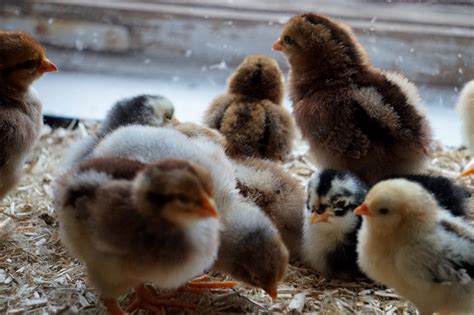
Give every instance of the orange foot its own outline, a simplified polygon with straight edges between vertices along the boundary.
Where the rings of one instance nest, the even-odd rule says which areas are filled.
[[[106,307],[110,315],[125,315],[124,311],[122,309],[118,303],[116,299],[110,298],[103,298],[102,301],[103,303]]]
[[[135,288],[136,297],[134,301],[129,306],[127,309],[127,312],[132,312],[140,308],[147,310],[155,314],[161,314],[160,307],[170,307],[194,310],[198,307],[196,306],[198,305],[181,302],[172,298],[176,295],[175,294],[159,295],[142,284]]]
[[[209,289],[227,289],[235,287],[237,284],[237,282],[231,281],[220,281],[222,282],[214,281],[210,281],[210,280],[209,276],[205,275],[203,275],[188,282],[181,290],[184,291],[191,291]]]

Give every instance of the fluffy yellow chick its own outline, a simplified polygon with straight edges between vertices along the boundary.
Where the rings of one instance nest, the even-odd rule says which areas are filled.
[[[395,289],[403,296],[413,302],[422,314],[437,312],[474,312],[474,228],[464,220],[453,216],[439,206],[435,198],[419,184],[402,179],[394,179],[378,183],[369,192],[364,203],[355,210],[356,214],[364,216],[362,227],[359,233],[358,262],[361,270],[374,280]]]

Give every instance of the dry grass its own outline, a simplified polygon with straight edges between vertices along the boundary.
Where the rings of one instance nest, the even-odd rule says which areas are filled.
[[[84,269],[79,262],[71,258],[59,242],[54,209],[51,202],[53,182],[60,166],[59,162],[67,146],[85,133],[94,126],[80,124],[81,128],[70,130],[45,128],[41,141],[26,168],[26,173],[17,190],[0,202],[0,313],[5,314],[84,313],[103,313],[104,311],[97,298],[84,273]],[[399,297],[391,291],[363,280],[356,282],[329,281],[300,266],[292,265],[285,280],[279,287],[279,299],[274,303],[260,290],[241,285],[234,289],[196,294],[184,293],[182,298],[200,304],[199,311],[203,313],[234,312],[304,312],[319,311],[323,313],[348,313],[359,312],[375,314],[386,314],[417,313],[412,305]],[[453,151],[437,148],[430,167],[430,172],[454,178],[472,191],[473,183],[470,179],[459,179],[458,175],[471,158],[465,150]],[[303,181],[312,173],[314,168],[304,155],[306,149],[302,144],[295,153],[295,158],[284,166],[292,173]],[[133,294],[127,294],[122,302],[127,303]],[[216,276],[219,280],[225,277]]]

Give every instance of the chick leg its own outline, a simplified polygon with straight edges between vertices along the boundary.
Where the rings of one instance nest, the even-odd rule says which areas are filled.
[[[118,303],[116,299],[112,298],[103,298],[102,301],[103,303],[106,307],[110,315],[125,315],[124,311],[122,309]]]
[[[237,282],[231,281],[210,281],[210,280],[209,276],[205,275],[203,275],[192,280],[187,283],[182,290],[193,289],[227,289],[235,287],[237,284]]]
[[[142,308],[150,311],[153,313],[157,313],[157,307],[171,307],[188,309],[193,310],[197,309],[197,305],[178,301],[170,299],[176,295],[174,294],[162,295],[160,296],[145,287],[145,285],[141,284],[135,288],[136,297],[134,301],[129,306],[127,309],[127,312],[132,312],[138,308]]]

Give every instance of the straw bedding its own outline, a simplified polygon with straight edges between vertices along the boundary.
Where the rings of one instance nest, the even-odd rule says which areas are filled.
[[[80,263],[69,256],[60,243],[57,231],[58,224],[52,204],[54,180],[61,167],[60,162],[66,148],[73,142],[96,127],[93,123],[81,122],[76,129],[52,129],[46,126],[40,141],[25,168],[25,174],[18,188],[0,203],[0,314],[68,314],[75,313],[88,314],[105,313]],[[233,289],[197,292],[193,293],[185,292],[177,294],[179,298],[199,305],[198,311],[202,313],[285,312],[355,313],[388,314],[417,313],[413,305],[401,298],[390,289],[386,289],[363,279],[356,282],[330,281],[319,276],[295,262],[289,268],[287,276],[278,289],[279,297],[274,303],[263,291],[242,285]],[[469,179],[459,179],[459,173],[471,159],[468,152],[462,149],[458,150],[445,149],[438,144],[429,168],[431,173],[448,176],[473,191],[473,182]],[[307,148],[301,142],[285,168],[304,183],[315,169],[306,155]],[[131,301],[133,294],[129,293],[120,300],[124,305]],[[226,279],[220,275],[212,275],[216,279]],[[179,310],[167,309],[167,313]]]

